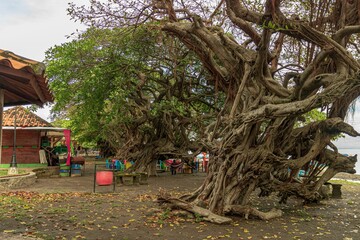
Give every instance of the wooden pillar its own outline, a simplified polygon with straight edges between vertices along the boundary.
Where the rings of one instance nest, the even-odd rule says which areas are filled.
[[[0,165],[2,162],[2,134],[3,116],[4,99],[4,89],[0,89],[0,123],[1,121],[0,128]]]

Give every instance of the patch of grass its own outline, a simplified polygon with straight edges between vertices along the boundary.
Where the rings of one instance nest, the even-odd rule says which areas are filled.
[[[95,223],[95,221],[85,219],[81,220],[79,223],[78,221],[78,225],[83,226],[94,225]]]
[[[312,220],[312,219],[311,215],[304,210],[298,210],[297,213],[301,218],[302,221],[304,221],[308,222]]]
[[[350,185],[360,185],[360,182],[351,181],[345,180],[331,180],[328,182],[335,184]]]
[[[23,221],[27,216],[27,210],[34,208],[33,207],[33,206],[28,204],[27,202],[20,198],[16,196],[7,196],[3,195],[1,196],[0,197],[0,220],[6,219],[6,218],[10,217],[16,220],[17,221]]]
[[[41,239],[48,240],[54,240],[55,238],[46,234],[39,232],[35,232],[34,235],[35,236]]]
[[[160,220],[162,220],[162,221],[167,219],[170,218],[170,214],[171,210],[169,208],[165,209],[165,210],[160,216]]]
[[[50,208],[47,212],[49,214],[58,214],[70,212],[69,211],[67,208],[53,207],[54,208]]]
[[[78,221],[78,220],[77,216],[71,216],[66,220],[73,223]]]
[[[0,169],[0,177],[3,176],[7,176],[8,174],[8,170],[6,169]],[[19,175],[22,174],[28,173],[24,170],[18,170],[18,173]]]
[[[198,223],[203,221],[203,217],[200,215],[196,213],[194,214],[195,218],[195,222]]]
[[[16,221],[21,221],[27,217],[27,213],[20,211],[20,212],[18,211],[14,213],[13,216]]]
[[[3,195],[5,196],[0,196],[0,209],[6,209],[10,208],[17,209],[26,209],[24,210],[31,208],[26,201],[17,196],[7,196]]]

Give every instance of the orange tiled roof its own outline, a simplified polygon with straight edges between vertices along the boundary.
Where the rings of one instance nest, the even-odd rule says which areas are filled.
[[[7,110],[3,112],[3,121],[2,126],[14,126],[14,125],[15,109],[16,111],[16,117],[17,127],[53,127],[52,125],[29,110],[21,106],[18,106]]]
[[[10,62],[12,67],[16,69],[28,70],[26,71],[31,72],[32,72],[38,75],[40,75],[44,74],[45,69],[45,65],[43,63],[23,57],[17,55],[12,52],[0,49],[0,60],[6,60]]]
[[[22,105],[30,103],[40,105],[40,106],[47,102],[53,102],[53,97],[49,89],[48,82],[44,74],[45,72],[45,66],[43,63],[20,56],[8,51],[0,49],[0,84],[5,91],[4,100],[4,105],[7,106]]]

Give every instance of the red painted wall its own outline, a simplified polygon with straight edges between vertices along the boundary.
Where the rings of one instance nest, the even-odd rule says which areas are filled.
[[[21,130],[17,129],[16,140],[16,159],[18,164],[27,163],[40,163],[39,151],[40,149],[40,131],[34,130]],[[2,146],[3,144],[2,152],[2,156],[1,163],[3,164],[10,163],[13,153],[14,130],[3,130],[3,137]]]

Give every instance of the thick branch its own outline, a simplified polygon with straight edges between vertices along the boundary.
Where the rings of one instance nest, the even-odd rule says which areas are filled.
[[[179,208],[183,209],[192,213],[197,214],[205,218],[203,219],[205,220],[213,223],[222,224],[226,224],[231,223],[232,219],[215,214],[208,210],[194,205],[185,201],[181,200],[182,199],[172,198],[169,194],[162,190],[160,190],[158,197],[158,201],[161,202],[166,202],[170,203]]]
[[[325,157],[330,163],[329,162],[329,167],[334,169],[338,172],[344,172],[351,173],[355,173],[355,172],[354,168],[357,161],[357,155],[354,156],[356,157],[348,157],[341,154],[335,152],[329,149],[325,149]]]
[[[281,217],[283,213],[281,210],[277,209],[272,209],[268,212],[263,212],[256,209],[248,206],[234,205],[230,205],[225,207],[225,212],[234,214],[243,215],[244,215],[246,220],[251,215],[252,215],[261,219],[262,220],[270,220],[274,218]]]
[[[353,34],[360,33],[360,25],[355,25],[357,26],[347,26],[339,30],[334,34],[333,38],[336,42],[340,43],[344,37],[346,37]]]
[[[273,118],[281,116],[296,115],[300,115],[305,113],[315,108],[330,104],[336,99],[340,98],[346,95],[355,90],[360,88],[360,78],[350,78],[340,81],[334,83],[322,92],[318,94],[301,101],[294,101],[290,103],[280,104],[275,105],[273,104],[268,104],[258,108],[255,110],[238,115],[238,120],[245,123],[256,121],[265,118]]]
[[[340,118],[332,118],[319,122],[313,123],[305,127],[300,129],[296,129],[293,134],[293,135],[297,136],[301,136],[301,138],[311,138],[314,134],[316,130],[316,132],[313,143],[312,143],[311,147],[306,155],[292,161],[290,165],[291,169],[296,169],[300,168],[304,165],[311,160],[315,159],[323,150],[326,145],[327,145],[331,138],[343,132],[351,136],[360,136],[358,132],[353,129],[353,127],[346,123]],[[301,140],[297,137],[295,137],[293,142]]]
[[[233,118],[236,110],[240,102],[242,93],[244,89],[246,83],[248,79],[249,73],[250,75],[250,67],[247,63],[245,66],[244,74],[243,78],[239,87],[235,98],[234,103],[231,110],[229,118]]]
[[[240,28],[247,34],[248,34],[252,41],[257,45],[259,45],[261,38],[257,31],[254,28],[250,27],[252,26],[242,19],[236,16],[233,11],[229,8],[227,8],[228,16],[232,22]]]
[[[262,16],[261,14],[251,11],[247,8],[243,6],[239,0],[226,0],[227,8],[231,10],[235,15],[237,17],[246,21],[252,22],[253,23],[260,24]]]

